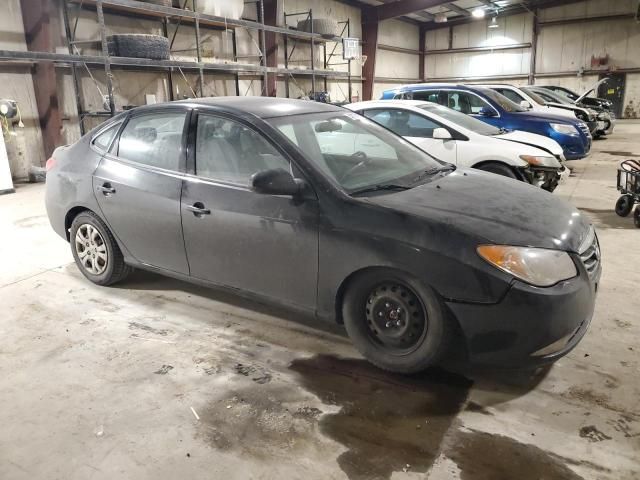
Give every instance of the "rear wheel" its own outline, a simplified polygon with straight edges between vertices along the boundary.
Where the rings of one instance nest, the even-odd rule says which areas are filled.
[[[441,303],[434,292],[424,284],[402,273],[385,269],[376,269],[359,275],[351,281],[345,294],[343,305],[343,316],[346,329],[356,348],[373,364],[385,370],[401,373],[413,373],[421,371],[436,363],[446,350],[448,334],[448,329]]]
[[[505,164],[496,162],[489,162],[476,167],[477,169],[511,178],[519,180],[518,176],[516,174],[512,168]]]
[[[633,197],[629,195],[621,195],[617,201],[615,207],[615,213],[622,217],[626,217],[630,214],[634,204]]]
[[[124,263],[123,255],[109,229],[99,217],[90,211],[84,211],[77,215],[73,220],[70,231],[70,243],[74,259],[78,267],[85,277],[94,283],[100,285],[110,285],[124,279],[133,269]]]

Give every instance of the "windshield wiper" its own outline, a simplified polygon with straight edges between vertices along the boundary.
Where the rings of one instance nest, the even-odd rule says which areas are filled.
[[[451,164],[441,166],[428,169],[422,172],[418,175],[412,179],[412,183],[416,183],[426,177],[434,175],[440,173],[455,170],[455,166]]]
[[[410,189],[411,187],[405,185],[393,184],[377,184],[366,187],[350,192],[350,195],[356,195],[366,193],[370,193],[370,192],[390,190],[401,191]]]

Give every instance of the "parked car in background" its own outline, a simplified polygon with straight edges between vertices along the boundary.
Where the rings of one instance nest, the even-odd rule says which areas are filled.
[[[471,362],[509,366],[531,366],[554,361],[574,348],[588,330],[601,271],[597,236],[587,217],[564,201],[537,188],[496,175],[443,163],[376,123],[343,108],[316,102],[264,97],[218,97],[139,107],[114,117],[70,146],[58,148],[47,162],[46,207],[52,228],[69,243],[78,268],[89,281],[105,286],[122,280],[135,267],[276,302],[344,325],[354,344],[366,358],[383,369],[406,373],[419,371],[439,361],[451,345],[464,348]],[[382,145],[374,156],[355,149],[358,135]],[[336,146],[330,133],[346,129],[354,139]]]
[[[488,88],[468,85],[446,84],[427,84],[405,85],[399,88],[383,92],[382,99],[409,99],[431,101],[454,109],[473,116],[485,122],[507,130],[520,130],[547,136],[553,139],[561,145],[566,159],[571,160],[583,158],[590,152],[592,138],[587,125],[580,121],[561,116],[529,111],[500,94]]]
[[[567,97],[548,89],[538,86],[522,87],[529,91],[534,92],[550,104],[553,104],[559,107],[563,106],[567,108],[580,108],[587,109],[595,113],[597,123],[595,135],[591,134],[596,138],[602,135],[607,135],[612,133],[615,123],[615,116],[612,111],[594,105],[589,107],[581,103],[577,104]]]
[[[510,85],[482,85],[496,91],[525,108],[539,112],[555,114],[582,121],[586,123],[592,136],[597,130],[596,112],[574,106],[571,108],[566,106],[562,107],[555,104],[550,104],[535,92],[525,87],[518,87]]]
[[[551,139],[530,133],[515,131],[506,133],[498,128],[457,111],[431,102],[411,100],[383,100],[354,103],[344,106],[384,126],[397,134],[402,136],[437,159],[463,167],[471,167],[524,181],[552,192],[558,184],[564,169],[556,155],[562,155],[562,148]],[[533,145],[537,142],[543,144],[554,143],[553,149],[556,154]],[[363,145],[361,149],[367,153],[371,147]]]
[[[581,94],[579,94],[568,88],[556,85],[540,85],[540,87],[550,90],[564,96],[576,104],[582,104],[591,107],[598,107],[611,112],[613,111],[613,102],[607,99],[588,96],[592,93],[595,93],[597,88],[608,80],[606,77],[598,81]]]

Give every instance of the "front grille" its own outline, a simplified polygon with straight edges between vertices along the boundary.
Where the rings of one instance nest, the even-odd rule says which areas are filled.
[[[589,128],[587,124],[583,122],[579,122],[579,127],[584,134],[588,136],[590,135],[590,132]]]
[[[597,236],[593,227],[591,227],[590,230],[580,248],[579,255],[582,262],[586,270],[590,276],[595,272],[596,272],[601,259],[601,255],[600,248]]]

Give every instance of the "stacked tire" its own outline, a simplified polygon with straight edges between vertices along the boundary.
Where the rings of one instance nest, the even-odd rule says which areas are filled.
[[[326,37],[331,37],[339,35],[339,25],[337,21],[332,19],[318,18],[311,20],[300,20],[297,25],[297,29],[301,31],[316,33]]]
[[[159,35],[139,34],[116,34],[107,37],[108,52],[110,56],[120,57],[141,58],[160,60],[168,60],[170,57],[169,40],[165,37]]]

